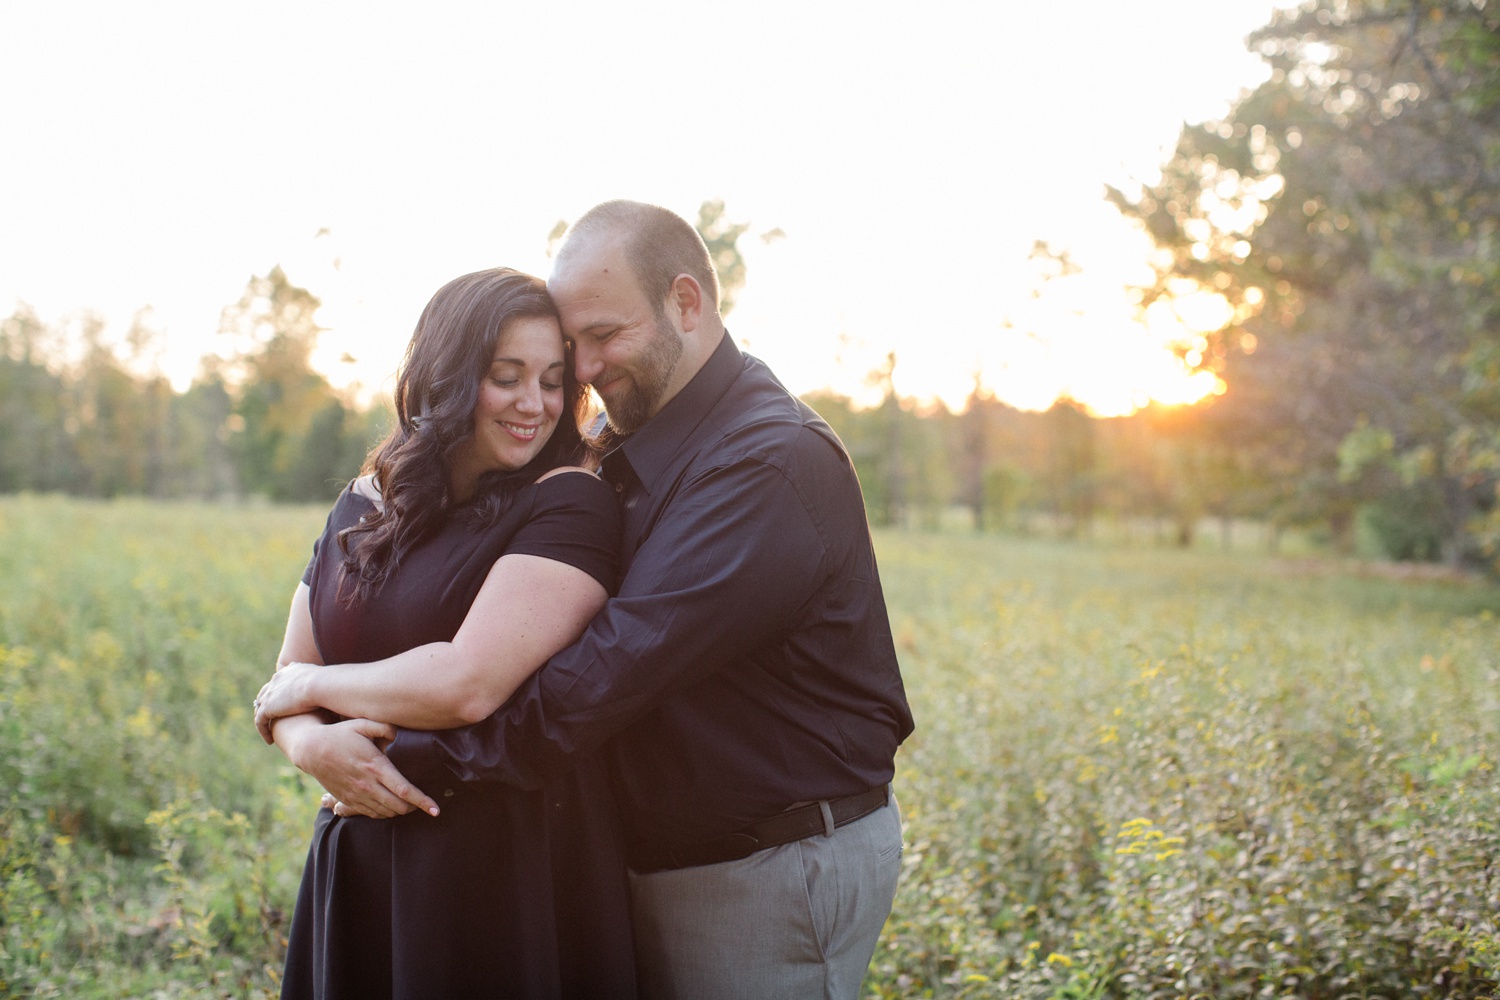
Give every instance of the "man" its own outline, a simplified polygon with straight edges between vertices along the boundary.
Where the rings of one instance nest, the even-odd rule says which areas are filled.
[[[855,997],[893,899],[900,862],[900,817],[889,791],[895,750],[911,729],[856,475],[846,452],[822,419],[785,390],[763,364],[740,353],[717,314],[717,279],[703,241],[688,223],[663,208],[610,201],[576,222],[557,253],[549,282],[581,382],[590,383],[605,403],[613,441],[602,468],[622,499],[624,536],[622,587],[577,643],[549,661],[492,717],[476,726],[442,733],[402,731],[388,757],[405,777],[439,799],[458,782],[500,782],[532,788],[607,739],[624,818],[642,991],[650,997]]]

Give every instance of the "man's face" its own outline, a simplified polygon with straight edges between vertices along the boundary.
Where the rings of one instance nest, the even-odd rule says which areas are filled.
[[[619,247],[607,246],[576,253],[552,273],[547,286],[559,309],[564,335],[574,343],[577,381],[591,385],[605,405],[610,425],[618,432],[629,434],[643,426],[680,387],[675,377],[684,348],[682,333],[665,313],[644,294]]]

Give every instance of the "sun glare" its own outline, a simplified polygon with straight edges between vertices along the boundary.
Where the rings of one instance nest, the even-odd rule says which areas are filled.
[[[1205,365],[1210,335],[1232,319],[1232,311],[1221,295],[1195,291],[1156,303],[1137,319],[1123,289],[1089,280],[1086,271],[1070,286],[1035,298],[1020,321],[982,342],[980,367],[986,384],[1000,400],[1020,409],[1044,410],[1061,397],[1076,400],[1097,417],[1125,416],[1152,403],[1188,405],[1224,391],[1224,382]],[[960,395],[943,394],[943,402],[960,409],[970,386],[963,386]]]

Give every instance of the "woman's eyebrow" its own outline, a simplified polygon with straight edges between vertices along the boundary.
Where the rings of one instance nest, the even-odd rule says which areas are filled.
[[[491,367],[492,368],[498,365],[510,365],[523,368],[526,367],[526,363],[523,359],[511,358],[503,358],[497,357],[492,360]],[[545,370],[549,370],[554,368],[565,367],[567,361],[563,360],[558,360],[548,364]]]

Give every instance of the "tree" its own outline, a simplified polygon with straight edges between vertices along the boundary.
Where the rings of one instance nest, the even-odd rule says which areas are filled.
[[[1043,415],[1048,458],[1043,478],[1052,515],[1061,532],[1067,537],[1086,536],[1091,527],[1098,500],[1098,453],[1096,445],[1097,425],[1082,405],[1070,399],[1058,399]]]
[[[0,449],[0,492],[61,490],[69,488],[78,473],[78,461],[67,427],[65,380],[48,365],[48,331],[32,309],[21,304],[12,316],[0,323],[0,432],[5,443]]]
[[[734,306],[736,296],[745,283],[746,267],[743,256],[738,247],[738,240],[749,228],[749,223],[729,223],[725,216],[725,205],[722,199],[702,202],[695,227],[704,240],[719,280],[720,288],[720,315],[727,316]]]
[[[227,368],[235,399],[231,443],[242,488],[280,500],[324,500],[334,495],[356,469],[325,464],[349,451],[343,441],[346,406],[323,377],[309,363],[319,331],[315,316],[321,302],[307,290],[292,284],[278,265],[265,276],[251,278],[240,302],[224,310],[220,332],[235,339],[236,352]]]
[[[1221,121],[1184,129],[1160,182],[1130,194],[1111,189],[1110,200],[1140,222],[1170,257],[1152,295],[1208,290],[1227,298],[1235,319],[1210,339],[1203,364],[1222,372],[1230,387],[1216,431],[1253,430],[1215,443],[1238,448],[1258,479],[1291,474],[1299,483],[1282,493],[1282,514],[1311,503],[1335,525],[1351,506],[1399,502],[1404,517],[1422,517],[1452,562],[1500,532],[1495,493],[1500,477],[1500,113],[1500,12],[1476,0],[1316,0],[1294,12],[1281,12],[1250,41],[1272,64],[1272,76]],[[1375,449],[1346,444],[1353,434],[1387,444]]]
[[[989,415],[996,402],[994,395],[984,388],[980,374],[976,372],[973,386],[961,418],[961,441],[959,451],[959,464],[964,504],[970,509],[973,527],[977,531],[984,531],[986,527],[987,494],[986,479],[990,464]]]

